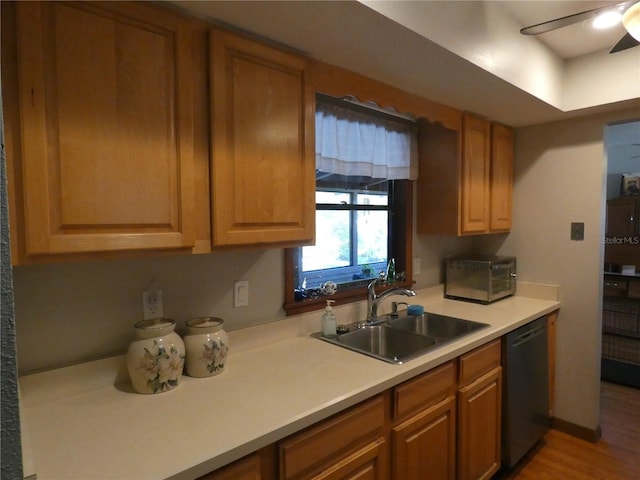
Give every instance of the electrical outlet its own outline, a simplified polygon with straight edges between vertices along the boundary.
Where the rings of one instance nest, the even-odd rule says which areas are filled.
[[[163,316],[162,291],[163,290],[157,289],[153,290],[143,292],[143,315],[144,319],[159,318]]]

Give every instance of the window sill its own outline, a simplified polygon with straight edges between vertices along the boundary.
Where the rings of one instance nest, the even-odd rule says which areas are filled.
[[[326,305],[326,300],[335,300],[334,306],[341,305],[367,300],[367,287],[360,287],[338,292],[332,295],[322,296],[316,298],[299,301],[282,305],[288,317],[289,316],[296,315],[323,309]],[[414,282],[406,281],[401,283],[396,283],[393,287],[406,288],[411,288]],[[385,285],[384,285],[375,288],[377,293],[387,290],[392,287]]]

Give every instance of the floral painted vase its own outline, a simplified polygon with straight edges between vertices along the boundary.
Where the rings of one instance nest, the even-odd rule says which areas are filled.
[[[177,386],[183,371],[185,356],[185,344],[178,334],[174,332],[175,326],[175,321],[162,318],[144,320],[136,323],[135,328],[137,339],[130,344],[127,353],[127,365],[133,388],[137,393],[150,394],[161,393],[172,389]]]
[[[207,377],[219,374],[224,370],[225,362],[227,356],[229,344],[228,336],[222,327],[224,323],[222,319],[213,317],[202,317],[193,319],[187,322],[187,333],[184,338],[186,350],[186,371],[189,376],[196,377]]]

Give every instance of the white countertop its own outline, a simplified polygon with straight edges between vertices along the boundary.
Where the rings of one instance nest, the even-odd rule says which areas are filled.
[[[393,365],[309,337],[317,322],[293,318],[229,333],[232,347],[224,373],[201,380],[184,376],[175,390],[155,395],[134,394],[130,386],[123,356],[20,377],[23,426],[29,446],[25,462],[34,465],[38,480],[105,479],[193,479],[278,440],[410,378],[443,363],[560,307],[557,286],[519,285],[519,295],[485,305],[449,300],[433,295],[432,289],[418,292],[415,303],[423,303],[426,311],[487,323],[491,326],[401,365]]]

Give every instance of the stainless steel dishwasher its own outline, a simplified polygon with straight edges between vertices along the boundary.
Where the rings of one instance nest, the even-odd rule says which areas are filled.
[[[547,432],[550,424],[549,411],[548,368],[547,317],[542,317],[506,335],[504,347],[504,357],[505,383],[503,391],[503,418],[502,437],[503,453],[502,466],[511,469]]]

